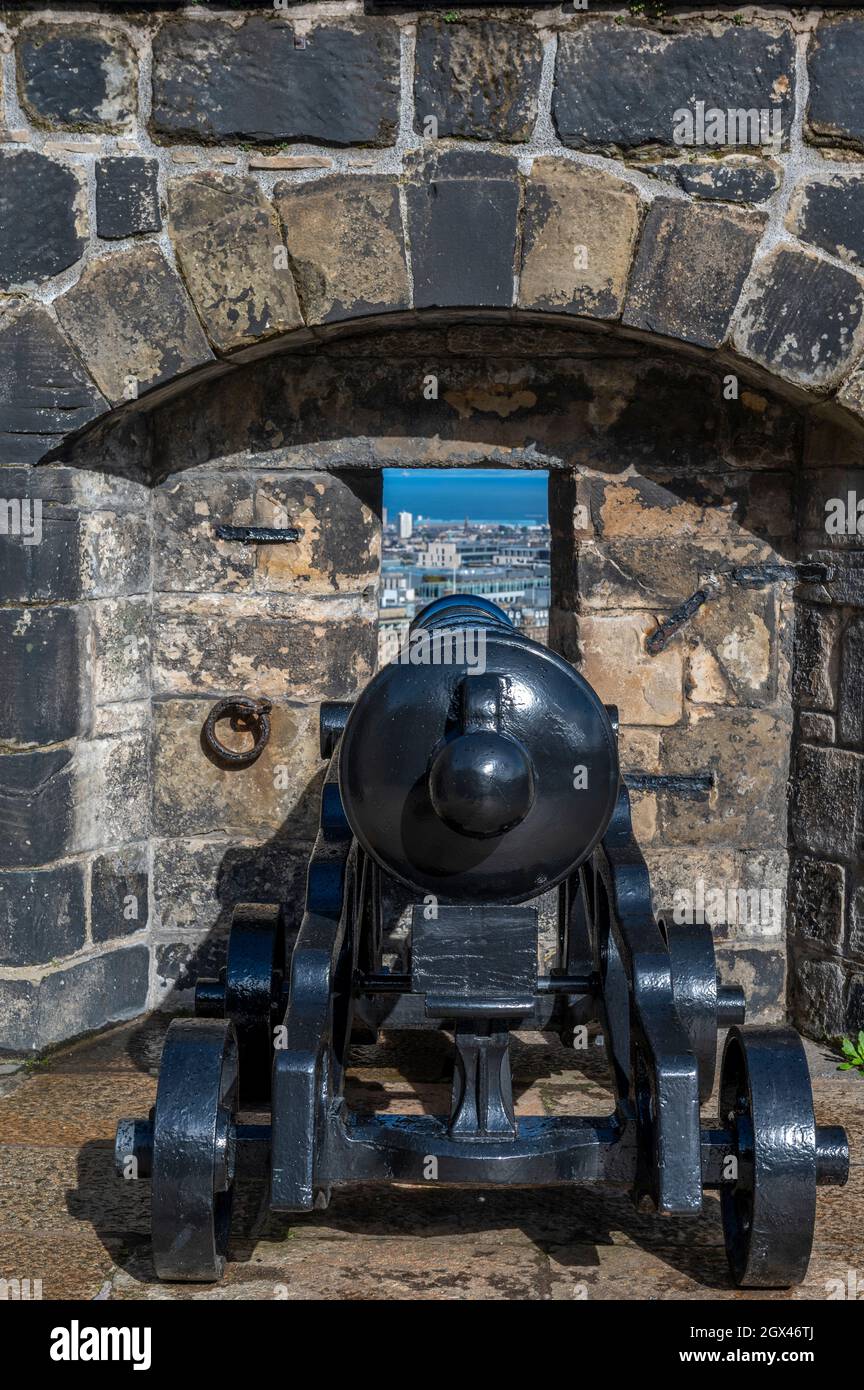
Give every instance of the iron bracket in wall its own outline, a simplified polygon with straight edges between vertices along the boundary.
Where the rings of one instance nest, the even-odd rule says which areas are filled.
[[[788,581],[802,583],[830,582],[834,575],[834,568],[821,562],[803,562],[799,563],[765,563],[760,565],[736,567],[721,574],[698,589],[671,612],[646,639],[646,651],[653,656],[663,651],[670,640],[703,605],[721,592],[723,582],[754,589],[763,588],[772,583]]]
[[[244,544],[281,544],[298,541],[302,533],[297,527],[275,528],[259,526],[244,526],[216,525],[215,534],[219,539]]]
[[[715,784],[715,775],[711,772],[692,774],[661,774],[641,772],[623,773],[623,780],[630,791],[654,792],[659,791],[670,792],[683,798],[702,801],[707,799]]]

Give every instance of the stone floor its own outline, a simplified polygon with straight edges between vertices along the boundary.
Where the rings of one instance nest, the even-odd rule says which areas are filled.
[[[272,1217],[263,1200],[263,1176],[250,1153],[243,1155],[226,1279],[221,1286],[169,1286],[155,1282],[147,1245],[149,1184],[123,1182],[112,1173],[112,1138],[119,1116],[145,1114],[153,1101],[165,1017],[157,1016],[56,1052],[48,1060],[0,1070],[0,1278],[41,1279],[43,1298],[110,1299],[388,1299],[724,1299],[763,1296],[735,1293],[728,1285],[715,1197],[706,1195],[706,1213],[699,1219],[664,1218],[636,1212],[623,1195],[565,1189],[479,1191],[406,1187],[345,1190],[336,1194],[328,1210],[301,1217]],[[836,1057],[808,1043],[818,1121],[847,1126],[854,1164],[847,1189],[820,1189],[816,1241],[807,1281],[796,1290],[768,1295],[777,1298],[824,1298],[850,1286],[864,1298],[864,1077],[836,1071]],[[449,1041],[439,1034],[412,1034],[386,1041],[376,1049],[358,1049],[350,1080],[350,1101],[358,1109],[414,1113],[446,1110]],[[514,1077],[520,1114],[606,1114],[612,1107],[601,1052],[566,1052],[549,1037],[525,1033],[514,1040]]]

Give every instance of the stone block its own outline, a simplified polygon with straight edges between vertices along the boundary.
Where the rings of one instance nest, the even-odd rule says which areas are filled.
[[[36,1051],[116,1022],[135,1017],[146,1009],[149,983],[149,950],[142,945],[108,952],[73,964],[46,975],[38,984],[23,980],[0,980],[0,1051]]]
[[[88,598],[111,598],[146,594],[150,589],[151,548],[158,551],[158,543],[151,545],[150,525],[146,512],[116,511],[105,508],[82,514],[80,567],[82,596]]]
[[[343,699],[352,697],[373,673],[376,633],[374,616],[350,599],[334,599],[316,616],[307,616],[290,600],[278,597],[234,598],[230,604],[221,596],[166,596],[156,599],[153,646],[153,684],[155,694],[188,695],[222,692],[257,694],[293,700]]]
[[[792,694],[796,706],[830,711],[835,709],[839,661],[839,637],[842,615],[835,609],[799,604],[796,613]]]
[[[0,725],[3,740],[20,745],[58,743],[75,736],[80,730],[81,711],[79,698],[78,617],[75,608],[26,607],[0,609]]]
[[[856,276],[807,252],[782,244],[768,253],[755,268],[738,314],[732,343],[741,353],[782,378],[800,386],[824,388],[836,384],[859,354],[864,342],[862,315],[864,311],[864,286]]]
[[[714,774],[714,787],[706,799],[683,798],[670,792],[661,793],[660,833],[672,844],[695,845],[717,844],[744,849],[768,850],[786,842],[786,785],[788,773],[790,730],[787,720],[771,710],[692,706],[688,723],[663,730],[661,745],[662,772],[673,774]]]
[[[857,98],[859,77],[864,56],[864,21],[858,13],[822,16],[808,50],[807,59],[809,86],[809,96],[805,119],[805,133],[810,142],[859,150],[864,148],[864,113]]]
[[[791,29],[783,24],[750,22],[740,26],[684,23],[676,33],[658,33],[642,25],[615,25],[599,20],[581,26],[559,38],[552,106],[556,128],[563,144],[582,149],[635,151],[684,143],[677,112],[687,110],[696,116],[695,100],[703,101],[706,113],[715,108],[724,114],[750,110],[777,113],[785,145],[793,110],[794,42]],[[715,145],[728,148],[764,143],[759,128],[740,130],[727,119]]]
[[[858,755],[838,749],[801,745],[797,751],[792,797],[790,803],[790,827],[796,844],[800,849],[831,859],[838,858],[853,859],[859,850],[856,824],[860,815],[862,760]]]
[[[437,122],[437,136],[508,142],[527,141],[537,120],[539,84],[542,64],[542,41],[539,32],[528,25],[494,19],[463,19],[453,25],[437,15],[420,17],[417,30],[414,83],[415,111],[415,130],[423,134],[428,116]]]
[[[83,871],[81,864],[63,864],[44,870],[0,873],[0,965],[16,967],[43,964],[74,953],[84,945],[86,916],[85,911]]]
[[[814,942],[826,951],[840,953],[843,944],[845,875],[844,866],[797,855],[791,860],[789,882],[789,918],[790,932],[796,936]]]
[[[557,158],[536,159],[526,183],[519,306],[614,320],[620,315],[628,273],[633,256],[640,220],[640,198],[634,187],[604,171]]]
[[[840,674],[838,701],[838,730],[840,743],[859,749],[864,748],[864,618],[859,616],[850,620],[844,630],[841,647]]]
[[[149,914],[149,879],[147,846],[141,845],[97,856],[91,865],[91,929],[94,942],[102,942],[130,935],[147,927]]]
[[[789,965],[790,995],[790,1008],[794,1024],[812,1037],[835,1038],[845,1032],[845,1014],[844,1005],[845,981],[843,968],[838,962],[818,959],[795,948],[791,953]]]
[[[675,182],[684,191],[693,197],[739,203],[762,203],[777,191],[782,177],[782,167],[775,161],[743,155],[720,160],[692,158],[687,161],[657,166],[660,176]]]
[[[721,947],[717,952],[718,972],[724,984],[743,987],[747,1002],[747,1023],[783,1023],[786,1018],[785,995],[787,961],[785,951],[778,947],[739,946]]]
[[[720,347],[725,338],[765,222],[765,215],[755,211],[659,198],[650,206],[630,282],[623,318],[623,323],[706,347]]]
[[[335,175],[299,184],[282,182],[274,188],[274,200],[282,221],[284,237],[307,323],[335,322],[374,313],[406,310],[411,300],[397,181],[384,175]]]
[[[105,396],[116,405],[209,360],[212,355],[180,278],[155,244],[145,243],[89,263],[75,286],[55,301],[56,313]]]
[[[5,829],[0,841],[0,869],[46,865],[67,855],[72,823],[72,755],[66,748],[0,755],[0,823]]]
[[[52,318],[42,306],[33,306],[0,322],[0,463],[33,463],[67,433],[81,428],[107,408],[107,404]],[[31,495],[34,482],[27,477],[27,495]]]
[[[201,731],[213,701],[171,699],[157,701],[154,711],[154,831],[159,835],[195,836],[216,834],[253,836],[273,834],[287,824],[292,834],[302,825],[304,843],[311,839],[315,819],[314,796],[308,789],[320,767],[317,745],[317,711],[298,706],[276,706],[271,717],[272,730],[269,744],[251,768],[226,770],[214,764],[201,749]],[[218,736],[238,747],[248,744],[247,735],[232,735],[226,720],[217,727]]]
[[[416,157],[408,161],[409,180],[406,189],[415,307],[449,306],[510,307],[513,301],[517,222],[520,195],[516,161],[502,156],[453,151],[427,158]]]
[[[682,717],[682,654],[672,646],[653,658],[644,648],[645,636],[657,626],[652,617],[643,613],[629,613],[621,615],[582,615],[579,620],[579,642],[582,655],[580,671],[604,701],[618,705],[622,723],[642,725],[672,725]]]
[[[83,181],[75,170],[33,150],[23,150],[18,152],[0,151],[0,292],[16,287],[31,287],[47,280],[72,266],[84,253],[88,231],[86,191]]]
[[[97,601],[88,605],[89,627],[89,685],[90,696],[95,706],[140,700],[149,697],[150,619],[150,600],[146,595],[139,598]]]
[[[249,142],[260,144],[308,141],[337,146],[386,146],[394,143],[398,123],[400,45],[398,25],[381,17],[340,19],[303,27],[303,43],[298,43],[294,28],[280,15],[251,14],[241,23],[186,15],[165,22],[154,37],[152,126],[157,136],[194,143]]]
[[[214,347],[223,353],[287,332],[303,324],[299,305],[276,214],[253,177],[243,178],[214,171],[203,171],[169,184],[169,229],[185,281]]]
[[[114,30],[87,26],[38,24],[21,30],[17,44],[19,87],[22,105],[35,123],[68,130],[117,131],[129,126],[137,108],[137,75],[134,51],[125,36]]]
[[[158,190],[158,161],[150,159],[127,156],[102,158],[96,161],[96,206],[97,230],[99,237],[107,239],[121,239],[159,231],[162,226]]]

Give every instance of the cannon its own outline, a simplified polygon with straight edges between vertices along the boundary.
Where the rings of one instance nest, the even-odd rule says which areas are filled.
[[[284,904],[241,904],[235,909],[224,971],[196,986],[196,1018],[175,1019],[166,1033],[155,1105],[147,1120],[122,1120],[114,1146],[117,1171],[151,1183],[152,1245],[156,1274],[163,1280],[215,1281],[224,1271],[239,1140],[261,1143],[269,1154],[269,1207],[289,1214],[327,1206],[335,1187],[367,1183],[439,1183],[444,1204],[448,1185],[594,1185],[625,1190],[659,1214],[699,1214],[705,1190],[718,1192],[731,1279],[743,1287],[788,1287],[804,1278],[813,1240],[817,1185],[846,1183],[849,1145],[843,1129],[816,1125],[807,1063],[800,1036],[787,1027],[744,1027],[744,992],[719,983],[710,928],[655,915],[646,863],[632,832],[628,791],[619,769],[616,714],[563,657],[521,635],[497,606],[476,596],[455,595],[434,601],[419,614],[399,655],[378,672],[354,703],[324,703],[320,716],[321,755],[327,764],[300,926],[290,934]],[[432,1027],[452,1033],[454,1059],[449,1113],[417,1116],[352,1112],[343,1093],[352,1038]],[[615,1098],[614,1113],[597,1117],[515,1116],[510,1064],[510,1033],[519,1027],[551,1031],[567,1043],[596,1027],[605,1049]],[[558,912],[552,965],[538,967],[539,908],[551,895]],[[714,1091],[718,1033],[726,1028],[716,1122],[703,1124],[699,1111]],[[393,966],[393,903],[408,928]]]

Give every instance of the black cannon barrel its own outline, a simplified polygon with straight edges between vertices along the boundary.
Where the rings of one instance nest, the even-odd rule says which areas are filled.
[[[410,886],[449,901],[521,902],[536,896],[562,880],[586,858],[607,828],[618,792],[619,772],[615,734],[605,706],[584,679],[561,656],[521,635],[498,606],[479,596],[456,594],[432,602],[416,617],[402,650],[366,687],[348,716],[340,748],[339,779],[346,815],[359,842],[388,872]]]

